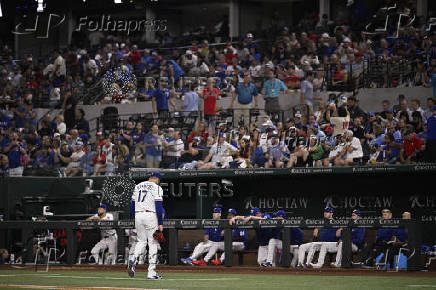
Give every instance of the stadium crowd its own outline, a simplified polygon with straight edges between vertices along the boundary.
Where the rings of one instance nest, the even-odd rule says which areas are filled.
[[[362,86],[362,76],[372,60],[394,63],[409,61],[413,73],[402,80],[387,78],[388,71],[381,74],[382,86],[404,85],[436,87],[436,35],[428,31],[423,23],[401,29],[397,39],[387,34],[370,38],[365,34],[356,33],[350,27],[333,25],[322,16],[309,31],[292,32],[287,26],[278,30],[274,42],[257,42],[252,32],[239,42],[228,42],[222,47],[209,44],[208,40],[192,42],[188,49],[158,50],[140,49],[127,39],[124,43],[102,42],[93,48],[71,48],[62,52],[58,51],[48,58],[36,60],[30,55],[19,61],[12,59],[13,51],[6,46],[2,49],[0,110],[0,173],[13,176],[26,174],[73,176],[111,174],[132,166],[195,169],[221,168],[335,166],[358,164],[408,164],[418,162],[436,162],[435,99],[430,96],[425,105],[409,96],[399,96],[398,105],[383,100],[379,112],[363,112],[356,98],[339,96],[323,101],[318,92],[354,90]],[[126,126],[113,132],[98,132],[95,137],[90,135],[90,129],[84,111],[77,106],[85,101],[84,96],[97,86],[103,87],[102,93],[90,103],[132,103],[140,101],[151,101],[150,106],[159,118],[168,118],[169,108],[188,113],[203,111],[204,120],[197,123],[195,130],[187,136],[174,128],[159,129],[159,121],[152,126],[150,132],[145,132],[142,123],[128,122]],[[301,108],[288,120],[273,121],[269,116],[281,110],[277,95],[293,91],[301,95]],[[216,101],[223,97],[232,99],[229,109],[234,109],[234,121],[232,127],[216,123],[217,112],[221,110]],[[37,120],[36,108],[40,107],[61,109],[61,114],[54,117],[47,113],[42,120]],[[248,122],[250,109],[264,109],[266,114],[260,123]],[[262,96],[265,100],[265,108],[259,108],[258,101]],[[179,108],[173,100],[178,98],[184,104]],[[206,77],[197,82],[187,77]],[[204,108],[199,108],[199,98],[204,99]]]

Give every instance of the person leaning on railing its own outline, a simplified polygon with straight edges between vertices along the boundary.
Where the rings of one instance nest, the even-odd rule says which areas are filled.
[[[251,77],[249,73],[245,73],[243,82],[239,82],[235,90],[232,94],[232,100],[229,109],[234,109],[233,120],[235,128],[237,123],[240,127],[244,125],[248,126],[250,122],[250,111],[253,107],[253,99],[254,101],[254,108],[257,109],[258,107],[258,94],[257,90],[255,86],[251,81]],[[237,100],[236,106],[235,104],[235,100]]]

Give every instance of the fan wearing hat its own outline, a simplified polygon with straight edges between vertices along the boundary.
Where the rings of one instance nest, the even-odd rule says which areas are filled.
[[[70,177],[71,176],[75,176],[81,173],[83,170],[80,165],[80,162],[81,158],[86,154],[83,150],[83,142],[79,139],[74,145],[72,153],[70,157],[64,157],[64,155],[59,153],[58,151],[58,156],[62,161],[63,162],[68,164],[65,171],[65,174]]]
[[[188,49],[182,57],[182,60],[181,65],[184,72],[189,72],[191,75],[191,70],[193,70],[197,67],[198,63],[198,59],[197,55],[194,54],[192,50]]]
[[[342,253],[342,242],[340,239],[338,243],[323,243],[320,250],[318,257],[318,263],[313,263],[310,265],[314,268],[320,268],[323,266],[326,254],[329,253],[336,253],[336,258],[335,262],[331,262],[331,266],[336,267],[341,267]],[[351,233],[352,245],[352,252],[355,253],[362,247],[364,240],[366,229],[364,228],[353,228]],[[356,220],[361,218],[361,212],[357,209],[352,211],[351,219]],[[341,238],[342,230],[343,229],[339,228],[336,233],[336,235],[339,239]]]
[[[217,243],[221,242],[225,239],[222,234],[222,229],[218,228],[211,228],[205,230],[203,242],[198,243],[189,257],[185,258],[181,258],[181,262],[184,264],[188,264],[190,265],[202,263],[201,260],[197,260],[205,254],[208,253],[212,246]],[[221,219],[222,210],[221,207],[215,207],[212,212],[212,217],[215,221]]]
[[[217,266],[223,264],[225,259],[224,246],[224,241],[222,241],[217,243],[213,243],[210,249],[206,255],[203,260],[193,263],[196,265],[202,266],[206,265],[210,261],[212,264]],[[237,228],[232,230],[232,251],[236,252],[244,250],[248,244],[248,235],[246,229],[239,229]],[[229,208],[227,214],[227,219],[232,220],[232,218],[236,217],[237,213],[235,209]],[[215,256],[218,251],[222,252],[220,259],[216,259],[210,260]]]
[[[273,167],[277,168],[281,168],[286,165],[289,160],[290,153],[288,147],[284,144],[285,143],[280,141],[279,136],[275,133],[274,132],[271,136],[271,146],[269,146],[267,158],[268,158],[268,160],[265,164],[265,168],[269,168]]]
[[[117,251],[117,240],[118,240],[116,231],[113,229],[104,229],[100,230],[101,240],[92,248],[91,253],[94,259],[95,263],[99,264],[103,264],[103,258],[99,258],[104,256],[104,251],[108,248],[109,257],[104,260],[105,264],[110,264],[114,265],[116,263]],[[109,221],[114,220],[113,215],[107,212],[107,207],[104,203],[99,203],[96,214],[86,219],[89,221]]]
[[[202,164],[198,169],[209,169],[221,167],[224,165],[229,156],[233,155],[234,153],[238,152],[238,149],[226,141],[226,133],[219,133],[217,142],[210,147],[209,153],[204,160],[204,164]]]
[[[345,160],[343,159],[336,159],[335,165],[340,166],[342,165],[349,166],[360,160],[363,156],[363,151],[361,143],[359,139],[355,137],[353,131],[349,130],[347,130],[344,135],[345,137],[345,141],[346,143],[344,149],[346,152],[345,156]]]
[[[298,263],[297,267],[300,268],[302,267],[307,268],[310,264],[316,251],[320,250],[323,243],[327,242],[330,243],[336,243],[337,241],[336,233],[337,229],[333,228],[322,228],[321,230],[316,227],[313,231],[313,242],[302,244],[299,248],[298,259]],[[324,210],[323,216],[325,220],[329,220],[333,219],[334,209],[331,207],[326,207]],[[304,261],[306,257],[305,255],[307,252],[307,259],[305,264]]]

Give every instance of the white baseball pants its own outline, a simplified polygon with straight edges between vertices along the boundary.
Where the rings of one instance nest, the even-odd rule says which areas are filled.
[[[224,242],[213,242],[213,243],[210,249],[204,259],[207,263],[210,259],[212,259],[215,254],[219,251],[224,251]],[[240,251],[244,250],[245,246],[243,242],[232,242],[232,251]],[[220,259],[222,261],[224,261],[225,257],[225,253],[223,252]]]
[[[338,251],[337,249],[336,259],[335,263],[337,267],[339,267],[341,266],[342,256],[342,240],[338,245]],[[354,253],[358,251],[358,247],[353,242],[352,244],[352,252]]]
[[[196,260],[202,255],[206,253],[210,250],[211,247],[213,242],[212,241],[208,241],[206,242],[202,242],[198,244],[197,245],[194,249],[192,255],[189,257],[193,260]]]
[[[149,250],[149,258],[148,277],[152,277],[157,275],[156,271],[157,255],[159,243],[153,237],[154,232],[158,229],[158,223],[156,214],[152,212],[139,212],[135,214],[135,226],[137,233],[138,242],[135,247],[134,258],[135,256],[135,261],[141,254],[144,250],[144,249],[148,244]]]
[[[103,264],[103,259],[100,258],[100,252],[104,252],[107,248],[109,255],[107,259],[106,258],[105,264],[109,264],[109,262],[114,265],[116,263],[117,253],[117,236],[115,233],[115,235],[104,238],[103,238],[92,248],[91,253],[94,258],[95,262],[99,264]]]
[[[268,247],[268,251],[267,262],[271,263],[274,266],[276,266],[275,260],[276,256],[276,250],[282,250],[282,240],[276,239],[270,239],[269,242]],[[297,245],[291,245],[290,248],[290,253],[292,253],[293,257],[292,261],[291,262],[291,266],[295,267],[296,262],[298,258],[298,250],[299,250]]]

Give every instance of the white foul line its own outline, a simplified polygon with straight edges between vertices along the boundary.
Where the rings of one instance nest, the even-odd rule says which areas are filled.
[[[13,274],[0,274],[1,277],[13,277],[26,275],[29,276],[34,276],[46,278],[66,278],[89,279],[98,279],[103,277],[93,276],[81,276],[54,274],[45,275],[43,274],[19,274],[21,275]],[[169,281],[217,281],[236,280],[240,280],[240,278],[184,278],[178,279],[174,278],[170,279],[165,279],[165,278],[162,280]],[[150,281],[154,281],[146,278],[139,278],[119,277],[104,277],[105,280],[131,280]]]

